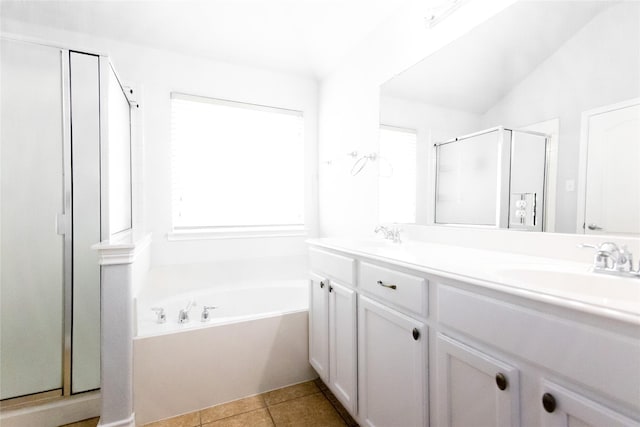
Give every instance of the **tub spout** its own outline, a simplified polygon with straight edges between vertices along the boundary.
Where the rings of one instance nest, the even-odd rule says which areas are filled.
[[[189,321],[189,312],[195,305],[196,307],[196,302],[192,300],[190,300],[185,309],[181,309],[179,313],[178,320],[179,323],[188,323]]]

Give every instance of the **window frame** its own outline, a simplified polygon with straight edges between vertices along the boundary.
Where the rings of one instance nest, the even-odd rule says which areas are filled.
[[[378,128],[381,135],[381,130],[391,131],[413,135],[415,138],[415,156],[414,161],[417,162],[418,148],[418,136],[419,134],[418,129],[401,126],[391,125],[380,123]],[[377,189],[378,193],[377,208],[377,219],[379,223],[387,224],[391,223],[380,217],[381,211],[380,207],[382,203],[380,192],[380,175],[377,176]],[[414,222],[404,223],[402,224],[417,224],[417,220],[418,216],[417,209],[418,200],[417,195],[417,186],[414,182]],[[378,150],[382,158],[382,149],[380,145],[381,141],[381,137],[380,135]],[[417,163],[415,169],[415,178],[417,181]],[[397,224],[397,221],[392,223]],[[380,158],[379,161],[383,161]]]
[[[272,225],[268,224],[250,225],[190,226],[176,226],[174,222],[174,196],[172,188],[171,201],[171,230],[167,235],[168,241],[199,240],[208,240],[242,238],[285,237],[308,236],[308,227],[306,223],[306,189],[302,195],[302,224],[284,224]],[[304,165],[306,149],[305,145],[304,122],[305,117],[303,111],[291,109],[223,99],[177,92],[170,92],[170,116],[172,107],[171,103],[174,99],[219,105],[252,110],[272,112],[299,117],[303,122],[303,134],[301,142],[303,146],[303,156],[300,160]],[[173,156],[174,145],[173,137],[170,135],[170,147]],[[174,181],[171,177],[171,186],[173,187]],[[305,173],[300,179],[305,179]],[[171,173],[174,173],[172,164]]]

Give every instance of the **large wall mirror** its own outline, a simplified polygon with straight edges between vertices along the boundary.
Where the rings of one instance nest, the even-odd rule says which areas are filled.
[[[519,1],[381,86],[380,123],[383,130],[394,129],[415,135],[415,207],[415,223],[426,225],[441,224],[569,233],[595,233],[640,235],[640,3],[619,1]]]

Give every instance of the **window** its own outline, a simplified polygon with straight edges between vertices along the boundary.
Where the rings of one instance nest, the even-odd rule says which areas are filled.
[[[415,223],[416,219],[416,147],[417,135],[415,130],[386,126],[382,125],[380,129],[379,184],[379,223]]]
[[[302,112],[173,93],[171,99],[172,173],[173,223],[175,231],[183,231],[208,229],[214,231],[229,230],[302,229],[304,205],[304,168],[303,119]]]

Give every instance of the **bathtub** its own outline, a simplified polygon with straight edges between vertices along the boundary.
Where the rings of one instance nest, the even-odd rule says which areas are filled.
[[[148,298],[141,297],[136,301],[137,329],[134,341],[134,399],[136,423],[140,425],[194,411],[244,397],[312,379],[317,376],[308,363],[308,280],[274,280],[263,282],[246,282],[214,286],[204,290],[191,291],[171,296]],[[190,300],[197,304],[190,310],[190,322],[178,323],[178,312],[187,306]],[[166,323],[158,323],[153,307],[161,307],[166,311]],[[209,322],[201,322],[201,314],[204,306],[213,306]]]

